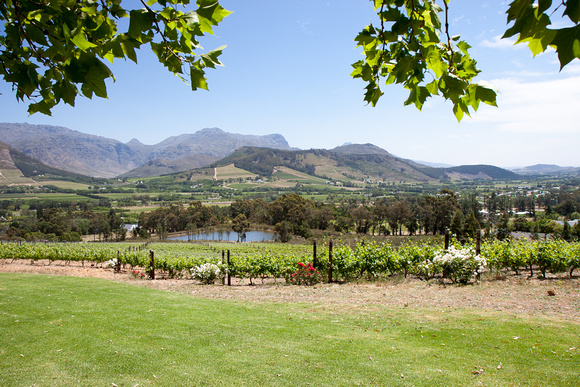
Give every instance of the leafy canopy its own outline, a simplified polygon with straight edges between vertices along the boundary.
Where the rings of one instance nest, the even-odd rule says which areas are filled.
[[[213,68],[221,64],[218,58],[224,47],[200,54],[196,52],[201,49],[198,38],[207,34],[213,34],[213,27],[218,25],[230,12],[221,7],[217,0],[197,0],[197,11],[184,11],[190,0],[141,0],[142,8],[128,10],[123,8],[122,0],[7,0],[0,2],[0,19],[5,27],[0,32],[0,74],[6,82],[11,83],[18,99],[30,101],[28,113],[40,112],[50,115],[52,108],[62,101],[74,107],[76,95],[107,97],[106,79],[115,79],[105,61],[112,63],[115,58],[127,58],[137,63],[136,51],[147,44],[168,70],[185,80],[189,78],[193,90],[208,88],[205,76],[205,68]],[[123,19],[128,19],[128,23],[119,23]],[[127,26],[124,30],[120,30],[121,25]]]
[[[184,11],[191,0],[141,0],[142,9],[123,9],[122,0],[5,0],[0,3],[0,20],[4,25],[0,35],[0,75],[11,84],[19,100],[30,100],[29,113],[39,112],[50,114],[52,108],[62,101],[74,107],[76,95],[107,97],[106,79],[115,79],[104,61],[112,62],[116,58],[127,58],[137,63],[136,51],[147,44],[168,70],[190,83],[193,90],[208,88],[204,70],[221,64],[219,59],[223,46],[203,54],[196,53],[201,47],[197,38],[213,32],[213,27],[218,25],[230,12],[221,7],[217,0],[197,0],[197,11]],[[473,81],[480,72],[476,62],[469,54],[470,45],[458,36],[451,36],[448,23],[449,0],[371,0],[378,15],[378,24],[365,27],[355,40],[364,51],[364,58],[353,64],[352,76],[367,82],[364,100],[374,106],[383,94],[380,84],[401,84],[410,91],[404,105],[414,104],[420,110],[428,98],[436,94],[452,102],[455,116],[459,120],[477,110],[481,102],[496,106],[496,91]],[[575,58],[580,58],[580,0],[561,0],[553,4],[552,0],[512,0],[507,11],[507,29],[503,38],[517,36],[517,43],[527,43],[534,56],[550,47],[556,50],[562,68]],[[558,24],[567,27],[551,28],[553,16],[559,17]],[[128,19],[129,23],[118,23],[123,19]],[[120,32],[120,25],[128,26]]]
[[[352,65],[354,69],[351,75],[355,78],[360,78],[367,83],[364,100],[374,106],[383,94],[379,84],[384,80],[385,84],[401,84],[410,91],[405,105],[413,104],[420,110],[429,96],[438,95],[452,102],[455,115],[459,122],[465,114],[470,115],[470,108],[477,112],[480,102],[496,106],[496,91],[473,81],[480,72],[475,61],[469,54],[470,45],[456,36],[451,36],[448,21],[450,0],[372,0],[378,16],[378,25],[369,25],[354,39],[364,51],[364,58]],[[534,56],[551,46],[556,50],[562,68],[575,58],[580,58],[580,0],[562,0],[555,5],[549,0],[512,0],[507,11],[508,28],[503,38],[518,36],[516,43],[527,43]],[[559,14],[571,27],[556,29],[548,27],[552,24],[550,17]],[[444,13],[444,21],[439,17]]]

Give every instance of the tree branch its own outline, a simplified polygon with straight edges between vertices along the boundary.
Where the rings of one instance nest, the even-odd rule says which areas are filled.
[[[141,2],[152,18],[155,25],[155,28],[159,34],[161,36],[164,43],[166,49],[168,53],[183,62],[186,61],[179,54],[175,53],[171,47],[170,48],[169,43],[166,37],[162,31],[156,17],[157,14],[146,4],[144,0],[140,0]]]
[[[449,32],[448,13],[449,7],[447,3],[448,2],[444,0],[443,3],[444,3],[445,11],[445,31],[447,39],[447,44],[450,54],[449,65],[449,67],[452,71],[453,67],[453,49]]]

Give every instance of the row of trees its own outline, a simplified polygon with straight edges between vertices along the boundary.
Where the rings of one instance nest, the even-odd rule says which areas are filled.
[[[237,200],[228,207],[203,206],[198,202],[193,202],[187,207],[177,204],[161,208],[151,212],[142,214],[139,220],[140,231],[143,236],[155,233],[162,235],[169,232],[184,231],[192,231],[201,228],[227,224],[235,231],[242,234],[253,226],[263,225],[273,227],[283,241],[288,241],[293,234],[308,239],[312,234],[312,230],[324,230],[343,233],[354,232],[361,234],[386,235],[442,234],[448,229],[459,238],[474,238],[478,229],[486,228],[489,233],[496,232],[501,237],[507,236],[510,231],[518,231],[522,221],[509,222],[511,208],[498,204],[497,197],[481,202],[474,193],[459,199],[452,190],[444,189],[437,195],[398,199],[384,198],[362,204],[354,199],[338,202],[316,202],[293,193],[285,194],[270,202],[261,199],[249,200]],[[527,231],[552,232],[557,231],[554,222],[543,213],[543,217],[536,217],[525,221],[536,226],[529,226]],[[493,213],[483,211],[486,201]],[[575,231],[580,237],[580,231],[569,230],[572,238]],[[494,212],[501,208],[504,212]]]
[[[98,212],[91,210],[81,210],[65,209],[57,207],[48,207],[40,206],[36,210],[30,209],[22,210],[20,216],[15,220],[11,221],[3,231],[8,239],[44,240],[57,241],[81,241],[83,235],[93,235],[100,240],[110,241],[114,240],[118,241],[126,239],[125,225],[119,214],[111,208],[108,213]]]
[[[459,239],[474,237],[478,229],[486,228],[488,236],[495,232],[499,238],[507,237],[511,231],[522,231],[536,233],[560,234],[568,240],[580,237],[580,225],[571,227],[566,223],[560,227],[552,221],[562,217],[556,215],[555,210],[577,208],[576,196],[566,195],[564,201],[547,202],[547,207],[536,213],[538,200],[530,199],[534,204],[524,215],[514,218],[515,205],[519,198],[494,193],[478,196],[474,193],[458,196],[450,189],[444,189],[437,194],[403,197],[387,197],[361,201],[353,197],[329,200],[325,202],[314,201],[294,193],[284,194],[272,200],[256,199],[240,199],[227,206],[204,206],[199,201],[187,204],[173,204],[140,214],[135,236],[148,237],[153,233],[163,238],[169,233],[186,231],[191,233],[197,230],[219,226],[231,228],[241,234],[253,227],[266,226],[276,230],[282,241],[288,241],[292,235],[309,238],[314,230],[319,230],[343,233],[354,232],[361,234],[388,235],[442,234],[448,229]],[[95,207],[89,202],[67,202],[33,201],[22,207],[19,201],[1,201],[0,206],[0,215],[9,221],[5,231],[7,238],[79,240],[82,235],[97,234],[104,240],[123,239],[125,235],[124,222],[119,213],[109,207]],[[21,212],[17,218],[11,219],[12,210]]]

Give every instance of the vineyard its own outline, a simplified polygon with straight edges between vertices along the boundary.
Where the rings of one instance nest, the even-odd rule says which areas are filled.
[[[447,279],[455,283],[467,283],[486,273],[501,273],[542,277],[552,274],[573,276],[575,270],[580,268],[580,243],[559,241],[487,241],[481,244],[481,255],[476,255],[475,246],[454,244],[447,250],[434,243],[407,243],[396,248],[386,243],[360,242],[354,247],[343,245],[319,247],[315,257],[312,246],[262,243],[248,244],[214,243],[154,243],[140,244],[118,243],[55,243],[49,244],[5,243],[0,246],[0,258],[5,264],[18,260],[30,260],[30,264],[41,261],[47,266],[55,262],[66,265],[76,261],[83,266],[109,266],[116,270],[124,268],[151,278],[177,278],[191,278],[193,269],[209,263],[219,268],[222,277],[248,279],[251,284],[257,279],[282,279],[291,284],[304,263],[312,263],[314,271],[305,275],[315,274],[318,281],[350,282],[360,280],[379,280],[393,276],[412,276],[426,281],[437,278]],[[300,280],[296,283],[313,283]]]

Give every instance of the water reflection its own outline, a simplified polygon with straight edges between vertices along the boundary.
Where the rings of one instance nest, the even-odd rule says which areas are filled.
[[[168,240],[195,241],[199,240],[210,241],[230,241],[235,242],[239,241],[244,242],[252,242],[271,241],[275,239],[275,233],[267,231],[249,231],[240,237],[236,231],[213,231],[215,232],[201,233],[171,237],[167,238]]]

